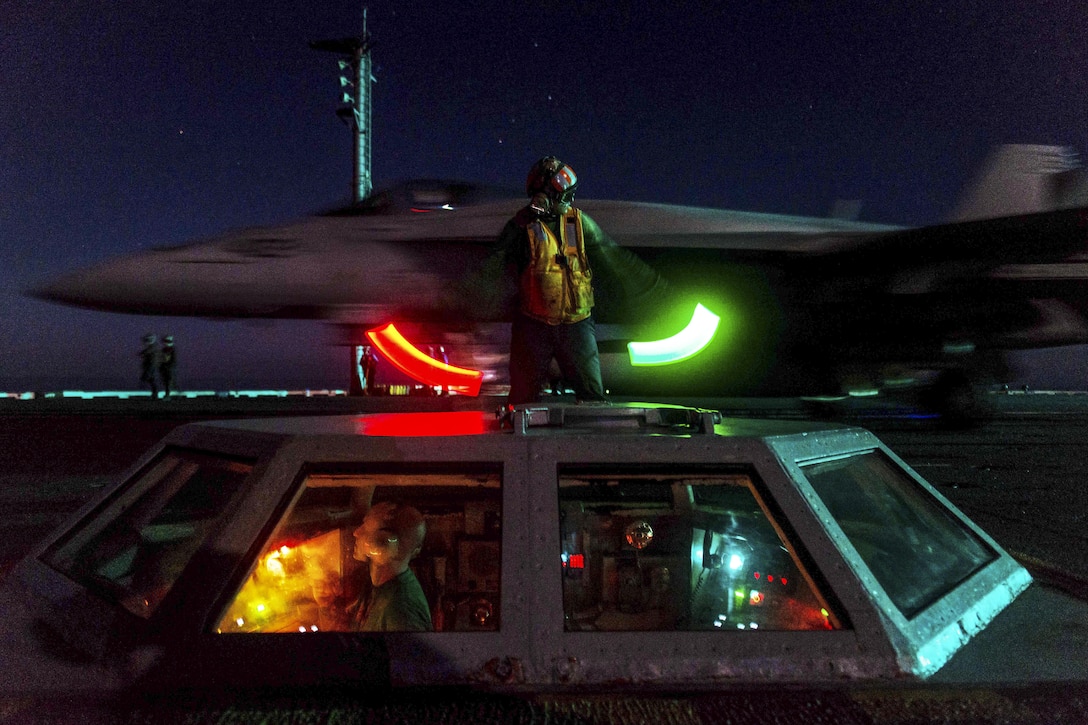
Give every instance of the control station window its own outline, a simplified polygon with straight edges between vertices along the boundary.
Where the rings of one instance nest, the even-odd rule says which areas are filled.
[[[495,631],[500,627],[501,477],[497,470],[463,472],[314,472],[306,477],[293,502],[273,528],[272,535],[215,628],[218,633],[302,633],[326,631]]]
[[[910,477],[908,473],[881,452],[875,450],[861,454],[803,465],[803,472],[861,558],[896,606],[907,617],[913,616],[947,593],[983,566],[997,557],[996,553],[950,511]]]
[[[625,474],[568,471],[560,474],[561,554],[565,631],[823,630],[840,628],[842,624],[804,567],[781,522],[775,521],[748,474],[687,475],[642,473]]]
[[[116,601],[137,616],[148,619],[175,584],[184,569],[208,536],[215,531],[252,468],[252,464],[183,450],[167,450],[101,508],[93,513],[44,556],[48,564],[88,587]]]

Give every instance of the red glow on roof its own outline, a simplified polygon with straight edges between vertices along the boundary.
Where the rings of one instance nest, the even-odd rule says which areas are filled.
[[[392,413],[361,416],[355,419],[356,432],[362,435],[391,437],[428,437],[477,435],[499,430],[499,423],[493,414],[480,411],[460,411],[456,412],[410,413]]]
[[[426,385],[446,387],[458,393],[473,396],[478,395],[482,379],[482,372],[453,366],[429,357],[409,343],[391,323],[384,326],[367,331],[366,336],[394,367],[410,377]]]

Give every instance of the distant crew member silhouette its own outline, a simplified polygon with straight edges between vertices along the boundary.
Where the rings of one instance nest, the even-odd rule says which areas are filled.
[[[375,389],[375,381],[377,362],[377,358],[370,345],[364,347],[363,353],[360,362],[360,366],[363,378],[362,383],[362,390],[364,395],[370,395]]]
[[[143,347],[139,353],[141,360],[141,383],[148,385],[153,398],[158,398],[159,390],[158,386],[159,362],[160,357],[156,335],[147,333],[143,338]]]
[[[173,392],[176,392],[176,368],[177,364],[176,353],[173,336],[167,334],[163,339],[162,347],[160,351],[159,368],[159,372],[164,391],[164,398],[170,398]]]
[[[354,396],[360,396],[364,394],[365,382],[365,374],[362,360],[363,356],[364,346],[359,345],[351,346],[351,351],[353,363],[354,373],[350,382],[349,395]]]

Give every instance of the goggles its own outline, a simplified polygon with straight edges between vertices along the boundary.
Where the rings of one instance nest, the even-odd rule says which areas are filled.
[[[561,194],[574,187],[577,183],[577,177],[574,171],[569,166],[563,165],[550,180],[551,187]]]
[[[387,556],[396,557],[399,547],[399,538],[396,533],[387,529],[381,529],[377,531],[365,534],[363,538],[366,553],[370,556]]]

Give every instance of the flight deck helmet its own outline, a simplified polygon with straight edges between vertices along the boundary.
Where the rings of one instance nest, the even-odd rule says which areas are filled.
[[[526,184],[526,193],[531,199],[530,206],[542,216],[549,217],[565,212],[573,201],[578,182],[578,178],[573,169],[552,155],[540,159],[530,169]]]

